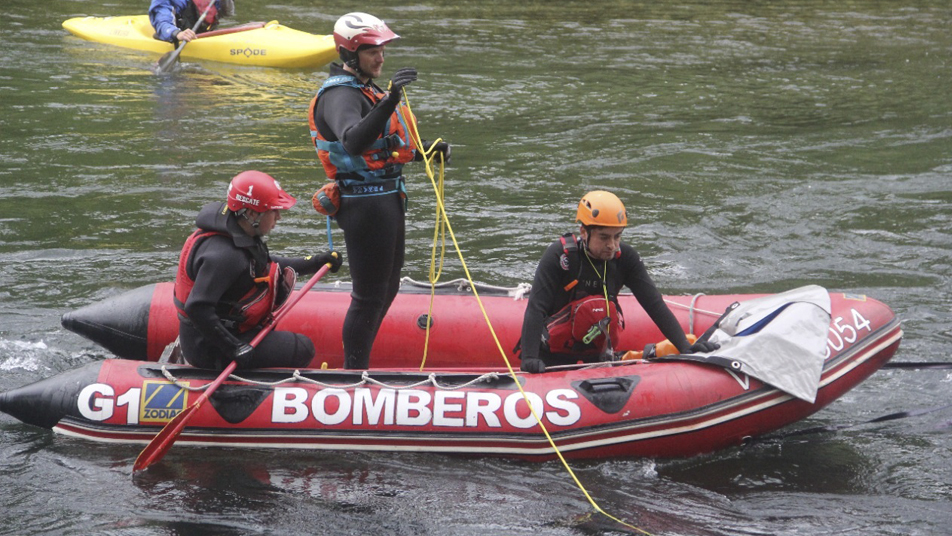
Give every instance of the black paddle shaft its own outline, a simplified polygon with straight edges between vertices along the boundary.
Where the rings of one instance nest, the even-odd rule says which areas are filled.
[[[182,50],[188,42],[181,42],[178,47],[162,56],[157,63],[155,72],[158,74],[165,72],[176,62]],[[192,29],[193,32],[196,32],[210,9],[214,3],[214,1],[210,1],[203,12],[198,18]]]

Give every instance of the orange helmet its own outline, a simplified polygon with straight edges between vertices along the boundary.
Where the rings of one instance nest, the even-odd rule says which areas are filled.
[[[593,191],[584,195],[579,203],[577,212],[576,221],[588,226],[627,227],[627,217],[624,205],[616,195],[606,191]]]

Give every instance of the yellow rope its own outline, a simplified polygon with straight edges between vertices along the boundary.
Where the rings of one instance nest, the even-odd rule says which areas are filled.
[[[604,261],[603,266],[603,271],[600,275],[597,269],[588,254],[587,250],[583,251],[583,253],[596,274],[600,276],[602,283],[602,288],[606,306],[605,310],[606,312],[606,316],[610,319],[611,315],[610,300],[607,291],[607,261]],[[610,335],[610,321],[605,331]],[[583,250],[587,248],[587,246],[583,246]],[[610,345],[610,338],[608,342]]]
[[[437,215],[448,232],[461,263],[464,272],[495,343],[505,363],[509,373],[519,390],[553,450],[577,486],[596,511],[618,523],[643,534],[651,536],[651,533],[627,523],[603,510],[594,500],[573,471],[552,438],[535,409],[528,398],[492,326],[491,322],[478,294],[476,286],[469,271],[447,215],[443,199],[443,169],[444,165],[441,152],[440,171],[440,180],[439,185],[435,179],[431,164],[435,156],[433,149],[440,139],[436,140],[424,154],[424,160],[426,173],[430,180],[435,192],[437,207]],[[405,88],[403,97],[410,115],[412,126],[409,130],[411,135],[418,148],[423,146],[409,102]],[[432,289],[431,291],[431,309],[432,305]]]
[[[423,356],[421,361],[420,370],[423,371],[426,363],[435,296],[435,289],[443,268],[445,256],[445,228],[442,202],[437,204],[430,266],[428,276],[431,287],[430,298],[426,320],[425,338]],[[444,165],[442,153],[440,154],[439,178],[435,187],[436,195],[441,202],[444,198]],[[432,154],[436,143],[440,141],[439,137],[424,154],[428,176],[433,180],[432,172],[429,167],[432,160],[436,156]],[[440,256],[438,264],[436,258],[437,244],[440,243]],[[415,128],[413,132],[419,136]]]

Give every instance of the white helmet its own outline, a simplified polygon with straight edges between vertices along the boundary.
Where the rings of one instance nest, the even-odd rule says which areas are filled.
[[[343,49],[356,53],[361,45],[379,46],[399,38],[399,36],[389,29],[385,23],[376,17],[362,12],[351,12],[339,18],[334,27],[334,39],[339,52]]]

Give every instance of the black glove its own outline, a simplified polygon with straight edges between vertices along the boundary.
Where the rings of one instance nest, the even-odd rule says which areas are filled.
[[[442,153],[443,157],[443,163],[449,164],[451,156],[451,145],[447,142],[441,141],[434,144],[433,150],[437,152]],[[429,150],[431,143],[425,140],[422,140],[424,150]]]
[[[413,68],[402,68],[397,70],[391,79],[390,95],[389,100],[398,101],[402,98],[402,90],[404,87],[417,80],[417,70]]]
[[[698,341],[689,348],[688,353],[709,353],[715,350],[720,348],[720,344],[712,342],[706,341]]]
[[[544,363],[541,359],[537,358],[527,358],[522,360],[521,366],[521,370],[525,372],[534,373],[544,373],[546,368]]]
[[[321,267],[322,266],[329,263],[331,264],[330,271],[334,273],[338,272],[343,262],[343,252],[332,251],[330,252],[326,252],[315,256]]]
[[[254,352],[254,347],[246,343],[237,348],[233,357],[233,360],[238,363],[238,368],[248,368],[250,367]]]

